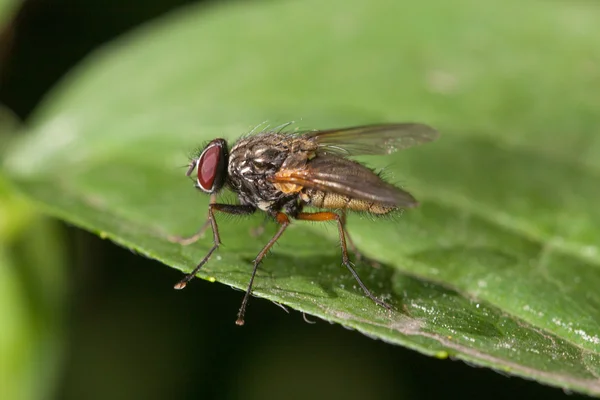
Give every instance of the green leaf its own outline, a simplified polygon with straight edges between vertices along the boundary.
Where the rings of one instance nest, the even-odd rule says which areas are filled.
[[[0,389],[0,399],[40,399],[53,392],[61,369],[64,319],[62,311],[65,298],[65,252],[63,236],[58,223],[38,214],[30,203],[14,192],[4,177],[0,175],[0,327]],[[0,144],[4,138],[5,130],[0,129]]]
[[[600,194],[600,143],[597,104],[600,37],[599,10],[590,2],[518,2],[513,0],[495,4],[470,0],[449,2],[329,1],[308,0],[299,2],[241,2],[209,8],[189,8],[147,26],[93,55],[46,99],[27,137],[15,144],[4,165],[20,188],[50,213],[184,271],[190,271],[211,246],[210,236],[187,248],[168,242],[168,236],[192,234],[204,220],[208,200],[184,176],[187,152],[213,137],[235,138],[265,120],[275,125],[296,119],[301,128],[322,128],[383,121],[419,121],[438,127],[443,134],[436,143],[386,157],[363,159],[376,168],[386,166],[388,175],[414,193],[423,206],[393,219],[350,218],[351,237],[365,254],[383,263],[379,270],[359,262],[357,269],[369,287],[397,308],[390,314],[367,299],[341,264],[336,227],[295,222],[261,266],[253,294],[353,328],[368,335],[442,358],[449,356],[565,388],[600,396],[600,208],[596,205]],[[199,275],[245,290],[253,258],[276,228],[270,225],[263,237],[252,237],[248,232],[263,220],[258,216],[248,219],[219,219],[224,245]],[[246,320],[252,324],[252,300]],[[202,290],[197,283],[185,290]]]
[[[65,282],[65,251],[63,237],[56,221],[37,216],[25,226],[20,235],[12,238],[10,245],[0,243],[0,323],[2,327],[0,334],[0,381],[4,383],[0,387],[0,397],[8,399],[37,399],[47,397],[48,393],[54,392],[60,374],[63,357],[64,316],[63,311],[66,291]],[[23,210],[7,207],[6,196],[0,196],[0,214],[11,210],[18,214]]]
[[[11,16],[12,11],[16,8],[18,2],[13,0],[0,0],[0,27],[2,26],[5,19]]]

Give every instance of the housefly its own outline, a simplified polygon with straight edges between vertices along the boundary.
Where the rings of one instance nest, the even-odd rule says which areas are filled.
[[[385,215],[402,208],[416,207],[418,203],[410,193],[385,181],[374,171],[348,157],[359,155],[388,154],[436,139],[438,135],[437,131],[426,125],[415,123],[382,124],[336,129],[296,132],[265,131],[248,135],[238,140],[230,147],[225,139],[218,138],[211,141],[192,158],[186,174],[190,177],[195,170],[195,188],[211,195],[207,220],[198,233],[190,238],[177,240],[184,245],[197,240],[208,227],[212,228],[213,246],[193,270],[175,285],[176,289],[183,289],[208,260],[221,243],[215,216],[216,212],[240,215],[248,215],[260,210],[268,215],[279,225],[279,229],[258,254],[254,261],[251,277],[238,314],[237,325],[244,325],[244,316],[258,265],[293,220],[314,221],[336,221],[338,230],[343,263],[369,298],[382,307],[390,309],[389,305],[375,297],[358,276],[349,260],[347,248],[346,211],[358,211],[376,215]],[[238,195],[239,204],[218,203],[216,195],[226,187]],[[305,212],[305,206],[321,210],[314,212]]]

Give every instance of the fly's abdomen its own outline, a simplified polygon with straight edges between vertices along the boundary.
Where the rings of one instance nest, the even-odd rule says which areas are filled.
[[[385,214],[397,210],[397,207],[383,204],[382,203],[359,199],[349,197],[345,195],[335,193],[311,190],[302,194],[303,199],[310,205],[318,208],[335,209],[347,209],[355,211],[361,211],[376,214]]]

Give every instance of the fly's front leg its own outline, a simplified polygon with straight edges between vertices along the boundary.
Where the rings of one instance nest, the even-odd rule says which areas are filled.
[[[263,235],[265,231],[266,225],[266,220],[261,223],[261,224],[250,229],[250,235],[255,238],[257,238]]]
[[[202,260],[197,265],[192,272],[188,274],[179,282],[173,287],[176,289],[181,289],[185,288],[187,284],[198,272],[202,267],[210,258],[214,251],[218,248],[221,243],[220,234],[219,236],[218,227],[214,215],[214,211],[219,211],[225,213],[239,215],[248,215],[254,213],[256,209],[253,205],[241,205],[219,204],[209,204],[208,221],[212,229],[213,235],[213,246]]]
[[[203,238],[206,231],[211,224],[210,221],[210,205],[216,204],[217,197],[216,194],[211,194],[210,198],[209,213],[207,216],[206,220],[200,228],[196,233],[189,237],[173,236],[169,236],[168,239],[171,242],[180,244],[186,246],[194,243],[200,239]]]
[[[191,236],[187,237],[175,236],[168,236],[168,240],[173,243],[177,243],[181,245],[186,246],[192,244],[196,242],[200,239],[203,238],[206,231],[210,225],[210,219],[209,216],[201,227],[196,233]]]

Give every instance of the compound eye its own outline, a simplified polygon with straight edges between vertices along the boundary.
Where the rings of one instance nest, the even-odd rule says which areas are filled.
[[[212,192],[214,189],[214,183],[218,173],[220,173],[219,168],[222,155],[221,147],[217,144],[212,144],[205,149],[198,160],[197,170],[198,184],[203,191]]]

